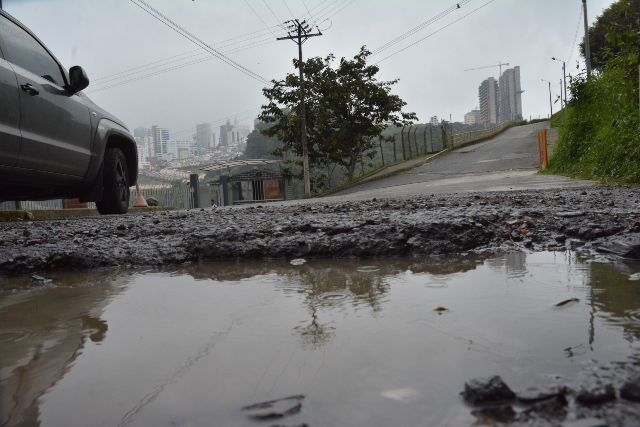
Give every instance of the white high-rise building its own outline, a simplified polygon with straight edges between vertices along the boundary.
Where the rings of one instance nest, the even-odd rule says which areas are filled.
[[[166,154],[168,154],[168,160],[174,160],[186,158],[185,156],[184,158],[185,152],[192,155],[191,150],[193,149],[192,142],[188,140],[177,140],[173,141],[169,141],[168,145],[168,149]]]
[[[431,117],[430,122],[431,125],[434,126],[438,125],[438,119],[437,115],[435,115]]]
[[[140,170],[143,170],[150,166],[150,160],[154,155],[152,150],[154,149],[153,140],[151,137],[134,137],[137,146],[138,156],[138,166]]]
[[[520,79],[520,66],[516,66],[513,68],[505,71],[500,78],[499,87],[500,85],[500,122],[513,121],[523,121],[521,93],[522,94]]]
[[[497,124],[499,119],[499,92],[498,83],[493,77],[489,77],[481,83],[479,90],[480,112],[481,118],[481,122],[486,125],[491,124]]]
[[[161,128],[154,124],[149,131],[149,137],[153,138],[153,140],[155,147],[155,155],[160,159],[162,154],[167,154],[169,139],[169,130],[165,128]]]

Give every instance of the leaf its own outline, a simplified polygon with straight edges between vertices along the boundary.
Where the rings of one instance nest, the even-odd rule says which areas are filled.
[[[559,303],[554,306],[557,307],[561,307],[566,305],[572,302],[577,302],[581,301],[577,298],[572,298],[567,300],[566,300]]]

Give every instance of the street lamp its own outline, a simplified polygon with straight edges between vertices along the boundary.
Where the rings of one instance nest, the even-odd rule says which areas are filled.
[[[551,114],[550,117],[550,121],[551,119],[553,114],[552,105],[551,85],[551,82],[547,80],[543,79],[541,79],[542,81],[550,83],[549,84],[549,89],[550,107]]]
[[[564,89],[564,108],[565,106],[564,117],[566,121],[567,111],[567,96],[566,75],[566,66],[565,61],[553,57],[552,60],[562,62],[563,64],[563,69]]]

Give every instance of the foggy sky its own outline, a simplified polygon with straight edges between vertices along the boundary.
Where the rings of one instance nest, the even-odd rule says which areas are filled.
[[[217,135],[220,121],[259,107],[266,101],[261,91],[264,85],[217,59],[213,59],[105,90],[93,92],[101,87],[98,79],[191,51],[197,47],[128,0],[3,0],[4,9],[26,25],[39,36],[65,66],[82,65],[93,82],[85,91],[95,102],[124,121],[131,129],[156,125],[170,129],[172,139],[189,138],[198,123],[212,122]],[[558,93],[563,64],[550,60],[554,56],[567,61],[567,72],[575,74],[577,61],[584,67],[577,45],[583,37],[584,29],[580,14],[582,0],[495,0],[469,16],[380,63],[379,80],[401,79],[392,91],[407,102],[406,111],[415,111],[422,123],[432,115],[461,122],[465,113],[478,106],[478,85],[488,77],[499,77],[498,67],[465,72],[464,70],[504,62],[521,67],[523,115],[527,118],[549,115],[549,85],[540,79],[551,80],[554,102]],[[331,4],[332,0],[285,0],[146,0],[154,7],[197,37],[211,45],[255,32],[253,40],[235,39],[243,43],[219,49],[225,51],[263,40],[266,44],[227,55],[234,61],[268,79],[283,79],[287,73],[296,72],[291,61],[297,54],[297,46],[291,41],[276,41],[260,19],[271,27],[282,21],[305,15],[308,8],[315,19]],[[304,57],[333,55],[352,58],[364,44],[372,51],[456,4],[456,0],[356,0],[327,21],[317,20],[325,36],[312,38],[303,45]],[[472,0],[458,10],[371,59],[374,63],[441,28],[491,0]],[[613,0],[588,0],[588,16],[591,23]],[[113,83],[147,74],[135,74],[131,71],[116,77]],[[253,125],[253,120],[246,118],[240,122]],[[276,27],[273,32],[279,36],[284,33]],[[171,65],[178,66],[190,60],[182,60]],[[257,116],[257,111],[239,117]],[[202,54],[191,60],[207,58]],[[260,18],[248,6],[248,1]]]

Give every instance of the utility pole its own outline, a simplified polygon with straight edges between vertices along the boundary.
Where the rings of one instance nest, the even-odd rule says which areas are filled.
[[[586,60],[587,74],[589,78],[591,75],[591,57],[590,53],[589,34],[589,30],[587,10],[587,0],[582,0],[584,12],[583,14],[584,16],[585,38],[585,52]]]
[[[566,122],[568,105],[567,102],[567,94],[566,73],[566,66],[565,61],[563,61],[554,57],[553,56],[552,60],[559,61],[563,63],[563,70],[564,90],[564,104],[565,108],[564,113],[564,118]]]
[[[300,113],[301,127],[301,138],[303,153],[303,167],[304,189],[304,198],[311,198],[310,189],[309,164],[308,151],[308,145],[306,127],[306,113],[305,106],[304,83],[303,66],[302,45],[308,38],[323,35],[318,28],[318,33],[312,34],[308,32],[312,30],[311,26],[304,21],[300,22],[296,19],[292,21],[287,21],[283,24],[288,24],[289,31],[287,37],[276,38],[279,40],[292,40],[298,45],[299,55],[300,100]]]
[[[550,119],[550,121],[553,115],[552,104],[551,86],[551,82],[543,79],[541,80],[549,83],[549,89],[550,107],[550,113],[551,111]]]

